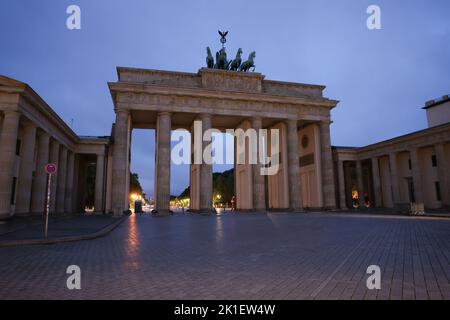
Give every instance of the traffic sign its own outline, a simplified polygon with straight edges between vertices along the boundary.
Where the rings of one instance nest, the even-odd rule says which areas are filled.
[[[52,174],[56,173],[57,169],[56,165],[52,163],[50,163],[45,166],[45,170],[47,174]]]

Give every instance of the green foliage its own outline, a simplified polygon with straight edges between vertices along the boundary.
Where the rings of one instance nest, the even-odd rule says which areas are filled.
[[[213,173],[213,195],[215,196],[219,194],[221,197],[220,202],[227,203],[225,202],[230,202],[232,197],[234,193],[234,169],[230,169],[221,173]],[[180,199],[186,198],[190,196],[190,187],[187,187],[179,196]]]
[[[137,173],[131,173],[130,178],[130,193],[142,194],[142,188],[139,181],[139,177]]]

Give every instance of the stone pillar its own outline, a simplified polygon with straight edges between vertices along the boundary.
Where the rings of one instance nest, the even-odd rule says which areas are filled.
[[[330,134],[330,121],[321,121],[320,124],[321,153],[322,182],[323,198],[324,207],[332,209],[336,207],[335,190],[334,179],[333,164],[331,147]]]
[[[344,164],[342,160],[338,160],[337,165],[338,172],[338,176],[340,203],[340,208],[343,210],[347,210],[346,198],[345,179],[344,168]]]
[[[423,197],[422,184],[422,179],[419,161],[418,154],[418,148],[413,148],[409,150],[410,154],[411,166],[411,171],[413,179],[414,192],[415,202],[418,203],[423,203],[424,201]]]
[[[64,211],[67,213],[73,213],[73,203],[72,198],[73,198],[74,176],[74,154],[72,151],[68,151],[67,159],[67,176],[66,181],[65,202],[65,206]]]
[[[45,132],[41,132],[38,137],[38,144],[37,159],[35,175],[33,182],[32,189],[31,212],[34,214],[40,214],[44,212],[46,196],[47,175],[45,171],[45,166],[49,161],[49,156],[50,136]]]
[[[0,139],[1,144],[0,145],[0,218],[8,218],[11,214],[11,200],[13,188],[13,172],[16,155],[16,149],[19,125],[20,112],[15,111],[5,111]]]
[[[57,168],[57,172],[51,178],[50,193],[50,205],[49,209],[50,213],[55,213],[56,211],[56,205],[57,199],[56,195],[57,191],[58,177],[60,172],[59,163],[59,153],[60,145],[58,141],[54,140],[52,140],[50,144],[50,159],[49,159],[51,163],[56,164]]]
[[[371,159],[372,167],[372,174],[373,184],[374,190],[375,202],[374,206],[378,207],[382,207],[383,206],[382,201],[382,194],[380,176],[379,166],[378,159],[377,157]]]
[[[155,208],[158,214],[164,215],[169,214],[170,198],[170,148],[171,126],[171,114],[167,112],[160,112],[157,117],[156,136],[156,150],[155,173],[155,185],[154,189],[155,195]]]
[[[299,162],[298,139],[298,133],[297,120],[291,120],[293,119],[287,121],[287,135],[288,169],[289,193],[289,205],[290,209],[295,211],[299,211],[303,210],[302,206],[302,202],[300,185]]]
[[[212,165],[204,162],[203,160],[200,166],[200,213],[211,213],[212,211],[213,192],[212,175]],[[212,118],[210,114],[201,114],[198,119],[202,121],[202,137],[205,131],[211,129],[212,125]],[[203,141],[202,146],[203,151],[207,145],[211,143],[207,141]]]
[[[16,206],[15,210],[17,214],[29,214],[30,212],[31,196],[33,175],[34,158],[35,152],[36,133],[37,127],[32,123],[27,123],[24,128],[21,146],[20,165]]]
[[[60,152],[59,165],[57,174],[58,180],[57,189],[56,208],[56,212],[62,214],[65,210],[65,196],[66,188],[67,166],[67,148],[62,144]]]
[[[202,132],[195,132],[195,123],[193,123],[190,130],[191,138],[191,153],[190,176],[190,209],[194,211],[199,211],[200,207],[200,195],[199,191],[200,181],[200,165],[199,163],[202,159],[202,150],[197,150],[197,148],[202,149]]]
[[[258,139],[257,140],[257,147],[256,149],[257,153],[257,157],[258,163],[252,165],[253,184],[253,208],[257,211],[266,211],[265,198],[265,176],[260,174],[261,169],[263,166],[260,161],[259,153],[261,152],[262,147],[259,130],[262,129],[262,119],[258,117],[252,118],[252,129],[256,130]],[[248,151],[251,152],[251,150]]]
[[[128,159],[129,155],[128,144],[128,124],[129,110],[120,109],[116,111],[116,121],[114,127],[113,165],[112,184],[112,201],[113,211],[115,216],[121,216],[128,207],[127,201],[128,197],[126,184],[128,172]]]
[[[434,146],[437,164],[438,175],[441,197],[443,206],[450,206],[450,185],[449,187],[450,179],[449,177],[450,173],[449,159],[446,159],[444,144],[441,143]]]
[[[104,196],[104,158],[105,158],[103,154],[97,154],[96,166],[95,187],[95,195],[94,210],[97,212],[103,212],[104,210],[103,202]]]
[[[397,206],[400,202],[400,196],[399,189],[398,176],[397,161],[397,157],[396,153],[390,153],[389,156],[390,174],[392,193],[392,195],[394,207]]]
[[[365,207],[364,194],[363,175],[362,169],[362,165],[361,160],[357,160],[356,163],[357,186],[358,196],[358,201],[359,209],[361,209]]]

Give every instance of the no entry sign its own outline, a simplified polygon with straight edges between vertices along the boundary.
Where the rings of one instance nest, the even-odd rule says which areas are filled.
[[[56,165],[52,163],[50,163],[45,166],[45,170],[47,174],[52,174],[56,173],[57,169]]]

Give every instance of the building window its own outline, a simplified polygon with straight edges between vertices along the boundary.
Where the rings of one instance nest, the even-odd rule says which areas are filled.
[[[21,140],[19,139],[17,139],[16,144],[16,155],[19,156],[20,156],[21,142]]]
[[[436,197],[437,201],[441,201],[441,197],[440,186],[438,181],[435,182],[435,187]]]
[[[412,166],[411,161],[412,160],[408,159],[408,164],[409,170],[412,170]]]
[[[432,155],[431,159],[432,161],[432,167],[437,167],[437,162],[436,155]]]
[[[13,205],[15,202],[16,184],[17,177],[13,177],[12,186],[12,188],[10,204]]]

